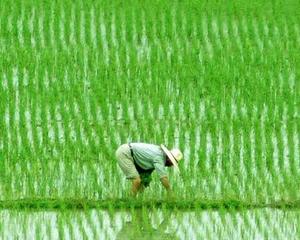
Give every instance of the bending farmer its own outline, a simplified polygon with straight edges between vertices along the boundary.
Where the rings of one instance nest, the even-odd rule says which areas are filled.
[[[174,167],[175,171],[179,172],[178,161],[182,159],[183,155],[179,149],[175,149],[169,150],[163,145],[158,146],[158,145],[143,143],[130,143],[128,144],[124,144],[119,147],[116,152],[116,156],[118,161],[118,164],[126,176],[126,178],[132,180],[132,194],[135,196],[137,192],[141,192],[147,187],[151,181],[151,175],[154,169],[156,170],[160,178],[161,183],[165,187],[167,191],[171,190],[169,181],[167,176],[167,172],[165,167]]]

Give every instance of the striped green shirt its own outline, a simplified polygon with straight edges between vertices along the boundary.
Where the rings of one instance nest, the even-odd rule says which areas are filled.
[[[163,151],[160,146],[152,144],[142,143],[133,143],[129,144],[131,145],[133,152],[134,158],[137,164],[142,168],[146,170],[152,169],[156,170],[160,178],[165,177],[167,176],[167,172],[165,167],[166,159],[166,155]]]

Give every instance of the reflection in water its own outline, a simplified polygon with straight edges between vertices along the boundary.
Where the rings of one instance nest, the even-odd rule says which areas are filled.
[[[299,239],[300,211],[299,209],[282,210],[270,208],[258,209],[230,210],[223,209],[217,210],[207,210],[195,209],[190,211],[163,209],[154,209],[134,210],[125,209],[120,211],[112,209],[108,210],[90,209],[83,210],[49,211],[33,211],[29,209],[3,210],[0,211],[0,239],[114,239],[138,240],[165,239],[186,239],[190,240],[207,239],[230,239],[234,240],[247,239]]]
[[[156,219],[157,222],[152,222],[151,214],[148,210],[144,209],[139,209],[141,210],[136,210],[131,213],[132,217],[131,221],[125,222],[122,228],[118,233],[116,237],[117,240],[121,240],[154,239],[166,239],[164,240],[170,239],[175,240],[179,238],[176,235],[176,228],[172,224],[170,220],[171,214],[169,211],[163,214],[163,220]]]

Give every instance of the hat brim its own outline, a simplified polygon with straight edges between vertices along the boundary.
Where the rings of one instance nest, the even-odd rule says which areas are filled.
[[[160,145],[165,154],[166,154],[172,163],[174,167],[175,172],[180,173],[179,167],[178,166],[177,161],[168,149],[162,144]]]

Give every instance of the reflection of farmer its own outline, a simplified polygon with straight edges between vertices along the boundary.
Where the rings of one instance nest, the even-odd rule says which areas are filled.
[[[170,234],[170,223],[169,225],[170,214],[164,212],[164,217],[163,221],[159,224],[157,228],[153,228],[151,222],[151,218],[148,211],[146,212],[142,210],[135,210],[132,214],[132,221],[124,223],[121,230],[118,233],[116,237],[117,240],[125,240],[148,239],[157,239],[162,240],[160,239],[168,240],[166,239],[174,240],[178,239],[175,233],[177,229],[173,229],[171,226],[172,231]],[[169,229],[167,233],[167,228]]]
[[[149,184],[151,180],[151,173],[156,170],[160,178],[162,185],[166,188],[167,192],[171,190],[165,167],[169,167],[173,166],[178,173],[179,169],[177,164],[179,160],[181,160],[183,156],[179,149],[173,149],[169,151],[165,146],[161,145],[160,146],[152,144],[140,143],[131,143],[129,144],[124,144],[119,147],[116,152],[116,156],[120,167],[127,178],[132,180],[132,193],[135,197],[138,191],[143,191]]]

